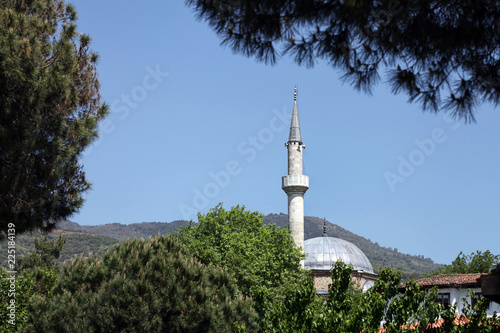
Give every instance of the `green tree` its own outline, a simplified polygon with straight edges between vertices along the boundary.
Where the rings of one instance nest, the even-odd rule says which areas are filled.
[[[433,272],[428,275],[431,276],[442,274],[457,274],[480,273],[490,273],[500,262],[500,255],[494,255],[488,249],[484,252],[477,250],[479,251],[474,252],[469,255],[466,255],[461,252],[459,254],[456,258],[450,265],[446,265]]]
[[[28,274],[19,274],[15,275],[7,272],[3,267],[0,267],[0,333],[12,333],[19,332],[25,327],[28,316],[28,305],[32,296],[35,291],[35,287],[32,275]]]
[[[254,301],[259,304],[258,307],[261,318],[260,323],[260,331],[268,333],[289,332],[322,332],[321,328],[324,326],[324,303],[315,290],[313,280],[309,277],[304,276],[301,280],[283,285],[279,290],[282,297],[274,297],[269,290],[262,289],[258,290],[254,296]]]
[[[388,332],[398,332],[411,331],[418,325],[425,327],[439,317],[440,305],[434,302],[437,293],[435,289],[429,293],[413,282],[407,283],[404,292],[399,291],[402,275],[387,268],[381,271],[374,287],[363,293],[353,284],[352,275],[352,267],[338,261],[332,268],[331,273],[332,283],[329,287],[327,298],[318,297],[310,278],[308,282],[292,286],[286,290],[286,296],[284,301],[278,303],[266,302],[266,320],[261,331],[268,332],[312,332],[325,333],[368,332],[379,333],[382,327]]]
[[[50,240],[46,237],[39,239],[38,236],[35,240],[35,250],[29,255],[18,259],[16,263],[16,270],[20,273],[23,278],[28,277],[30,278],[33,286],[33,294],[44,295],[48,297],[52,296],[54,287],[60,270],[60,266],[56,261],[59,257],[66,240],[64,236],[60,235],[58,239]]]
[[[0,326],[0,333],[15,332],[19,332],[26,327],[29,313],[28,306],[34,294],[42,295],[50,298],[57,279],[59,268],[55,261],[58,257],[66,240],[62,235],[56,240],[49,240],[46,235],[43,239],[35,238],[35,250],[29,255],[19,259],[16,262],[16,273],[10,273],[1,267],[0,272],[0,318],[2,318]]]
[[[38,228],[47,231],[53,228],[58,221],[76,212],[83,202],[82,193],[91,187],[77,159],[97,135],[97,125],[107,112],[107,106],[101,102],[96,67],[98,56],[89,49],[90,37],[83,34],[77,35],[76,20],[77,15],[73,7],[60,0],[0,0],[0,226],[10,222],[15,223],[16,234]],[[6,237],[6,228],[0,228],[0,238]]]
[[[267,322],[276,318],[269,315],[269,304],[282,304],[290,301],[289,297],[298,290],[302,290],[301,284],[308,283],[309,277],[305,277],[306,272],[301,269],[300,260],[304,258],[303,254],[297,249],[288,229],[281,229],[271,223],[266,226],[263,222],[263,215],[258,212],[252,212],[240,206],[233,207],[227,211],[219,204],[204,215],[198,213],[198,223],[192,223],[178,232],[181,241],[189,248],[193,250],[197,258],[206,265],[214,264],[227,270],[243,295],[251,297],[254,301],[253,305],[259,314],[261,331],[270,331]],[[289,312],[290,316],[305,318],[298,312],[294,313]],[[282,318],[278,318],[282,324]]]
[[[256,314],[251,305],[251,301],[241,295],[226,270],[212,265],[204,265],[194,258],[191,251],[173,237],[168,235],[147,240],[128,240],[112,248],[101,258],[76,258],[70,265],[65,266],[55,286],[53,296],[37,295],[32,298],[30,305],[27,331],[32,332],[215,332],[252,332],[257,330]]]
[[[261,331],[276,333],[281,332],[352,333],[364,332],[371,333],[390,332],[394,333],[435,332],[458,333],[473,332],[478,333],[497,332],[500,325],[500,318],[488,318],[486,312],[490,302],[486,299],[481,299],[473,307],[464,299],[463,314],[457,315],[455,306],[445,309],[435,301],[438,289],[425,290],[414,281],[406,282],[402,288],[400,272],[395,272],[387,267],[381,271],[373,287],[363,293],[352,283],[352,268],[339,261],[332,268],[330,274],[332,281],[326,298],[318,297],[310,279],[301,284],[291,285],[286,289],[284,302],[266,302],[265,320],[261,325]]]
[[[441,313],[442,323],[441,322],[440,332],[453,333],[462,333],[470,332],[479,333],[500,332],[500,317],[496,315],[488,318],[487,311],[491,302],[489,299],[482,297],[472,306],[468,301],[469,296],[462,298],[463,306],[461,313],[457,315],[457,303],[453,304],[448,310]],[[470,298],[474,297],[475,293],[471,290],[470,294]]]
[[[197,224],[192,223],[179,231],[180,239],[189,248],[193,249],[197,257],[205,264],[213,263],[227,269],[244,294],[252,297],[260,318],[260,331],[265,332],[379,332],[382,321],[388,331],[397,332],[400,327],[409,323],[421,323],[425,326],[439,316],[440,305],[434,302],[436,290],[428,293],[413,282],[407,283],[405,291],[401,293],[398,289],[401,283],[401,273],[395,273],[388,269],[382,270],[374,287],[364,294],[353,285],[352,276],[352,268],[338,261],[331,271],[332,282],[326,300],[317,295],[313,282],[307,271],[301,270],[299,265],[302,256],[296,248],[288,230],[279,230],[274,224],[263,225],[261,213],[248,211],[243,207],[235,206],[228,212],[220,204],[204,215],[199,214]]]
[[[180,239],[187,247],[193,250],[197,258],[206,265],[211,264],[226,268],[234,278],[243,294],[249,296],[253,296],[256,289],[267,289],[271,290],[300,279],[304,274],[301,268],[300,261],[304,256],[296,247],[289,230],[279,228],[274,224],[264,225],[263,220],[263,215],[258,212],[252,212],[240,206],[233,207],[228,212],[220,204],[204,215],[198,214],[198,223],[192,223],[188,226],[180,229],[178,233]]]
[[[297,64],[311,67],[320,59],[343,72],[343,79],[351,83],[356,89],[371,92],[372,87],[380,81],[382,71],[386,72],[387,80],[395,94],[402,92],[407,94],[410,102],[419,102],[424,110],[436,112],[443,109],[466,121],[474,121],[474,109],[483,101],[488,101],[498,106],[500,99],[500,44],[497,39],[500,34],[500,8],[496,1],[484,0],[443,1],[355,0],[342,1],[260,0],[186,0],[187,5],[194,9],[198,18],[207,21],[209,25],[233,51],[272,64],[276,63],[282,55],[290,55]]]
[[[29,255],[16,261],[16,269],[17,273],[10,273],[1,267],[0,272],[0,318],[2,318],[0,326],[0,333],[20,332],[26,326],[28,317],[28,306],[34,294],[43,295],[50,298],[57,278],[59,267],[55,262],[66,240],[61,236],[56,240],[48,240],[47,236],[42,239],[35,238],[35,250]]]
[[[55,260],[59,258],[61,252],[63,247],[66,242],[66,238],[63,236],[61,234],[57,240],[49,240],[47,236],[41,239],[35,237],[35,250],[29,255],[19,259],[16,263],[18,272],[26,269],[41,268],[56,269],[57,267]]]
[[[332,269],[331,275],[333,283],[329,288],[326,317],[327,321],[325,332],[380,332],[381,325],[388,332],[402,332],[411,326],[420,325],[426,328],[428,323],[434,322],[438,317],[440,309],[440,305],[434,302],[438,290],[433,289],[429,293],[413,282],[407,282],[404,291],[400,291],[402,277],[400,272],[395,272],[388,268],[382,269],[373,287],[363,294],[355,288],[350,280],[352,269],[339,261]]]

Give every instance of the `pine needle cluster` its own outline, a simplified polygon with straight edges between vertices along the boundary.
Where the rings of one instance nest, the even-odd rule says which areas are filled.
[[[289,55],[297,64],[312,67],[319,61],[324,61],[342,73],[342,78],[359,90],[370,93],[375,85],[381,81],[381,72],[386,72],[386,80],[394,93],[407,93],[410,102],[418,102],[424,110],[435,112],[445,110],[455,117],[470,122],[475,120],[474,111],[481,102],[487,101],[498,107],[500,100],[500,9],[497,1],[485,0],[425,0],[411,1],[389,0],[323,0],[319,1],[299,0],[186,0],[187,5],[194,9],[198,18],[207,22],[221,39],[223,45],[228,45],[233,51],[273,65],[284,55]]]

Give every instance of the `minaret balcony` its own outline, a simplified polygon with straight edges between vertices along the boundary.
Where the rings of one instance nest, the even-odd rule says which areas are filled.
[[[291,192],[299,191],[300,192],[306,192],[309,187],[309,177],[305,175],[288,175],[282,177],[282,189],[286,192],[290,191]]]

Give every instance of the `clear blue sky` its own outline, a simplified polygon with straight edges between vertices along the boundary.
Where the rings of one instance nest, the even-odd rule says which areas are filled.
[[[281,189],[281,177],[287,173],[286,149],[294,86],[299,86],[298,105],[303,140],[307,147],[304,153],[304,171],[310,178],[310,188],[305,197],[305,215],[322,217],[383,246],[397,248],[400,252],[424,255],[439,263],[449,263],[462,251],[468,254],[476,250],[488,250],[500,255],[500,178],[498,174],[500,167],[500,111],[485,103],[477,112],[478,124],[468,125],[455,122],[441,114],[422,113],[417,105],[408,104],[404,95],[391,95],[387,85],[380,84],[371,96],[356,92],[350,85],[341,83],[339,72],[320,62],[312,69],[300,68],[285,56],[274,68],[239,55],[224,47],[206,23],[197,21],[191,9],[184,6],[183,1],[72,1],[79,14],[79,30],[93,37],[93,49],[102,56],[98,68],[103,99],[112,106],[110,115],[101,127],[101,138],[87,150],[81,162],[94,188],[86,194],[86,205],[70,219],[84,225],[112,223],[165,222],[181,219],[196,219],[195,211],[206,212],[220,202],[227,208],[239,204],[266,214],[287,212],[287,197]]]

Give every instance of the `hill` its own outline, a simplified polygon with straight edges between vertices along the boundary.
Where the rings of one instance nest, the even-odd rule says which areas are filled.
[[[383,247],[363,237],[357,235],[337,225],[327,221],[326,226],[326,231],[328,236],[342,239],[351,242],[364,252],[372,264],[373,268],[377,272],[383,267],[393,267],[401,271],[405,279],[417,278],[424,274],[430,273],[442,266],[433,262],[431,258],[425,258],[420,255],[412,255],[400,253],[395,249]],[[305,240],[323,235],[323,219],[310,216],[305,216],[304,227],[304,236]],[[264,223],[274,223],[281,228],[285,227],[288,222],[288,215],[284,214],[270,214],[264,217]]]
[[[66,237],[66,242],[60,255],[59,261],[63,262],[72,258],[76,255],[83,255],[87,256],[90,252],[99,255],[105,253],[110,246],[119,243],[118,239],[105,236],[76,231],[58,229],[49,234],[49,238],[55,238],[62,234]],[[43,237],[43,235],[39,233],[34,233],[30,234],[26,234],[16,237],[16,260],[27,255],[34,251],[34,241],[35,237]],[[7,241],[0,242],[0,258],[1,266],[7,267]]]
[[[59,229],[74,231],[76,231],[110,237],[122,241],[131,238],[144,238],[153,237],[174,232],[180,228],[180,227],[188,225],[189,222],[184,220],[179,220],[168,223],[164,222],[149,222],[135,223],[126,225],[118,223],[114,223],[101,225],[80,225],[77,223],[69,221],[63,221],[58,226]]]
[[[169,223],[161,222],[150,222],[136,223],[127,225],[116,223],[101,225],[82,225],[69,221],[64,221],[59,224],[57,230],[49,235],[49,237],[56,237],[60,234],[65,234],[67,241],[61,253],[60,261],[68,260],[76,255],[87,255],[91,252],[95,254],[102,254],[112,245],[129,238],[147,238],[174,232],[183,226],[188,225],[188,221],[178,220]],[[376,271],[385,266],[392,266],[402,272],[405,279],[416,278],[433,271],[442,266],[435,263],[429,258],[401,253],[394,249],[383,247],[363,237],[357,235],[337,225],[328,222],[326,224],[328,236],[341,238],[355,244],[366,254]],[[305,240],[323,235],[323,219],[315,217],[305,216]],[[34,250],[34,238],[40,234],[18,236],[16,240],[16,255],[18,259]],[[273,223],[282,228],[286,226],[288,218],[286,214],[269,214],[264,217],[264,224]],[[5,241],[0,243],[0,258],[2,265],[6,265],[7,245]]]

